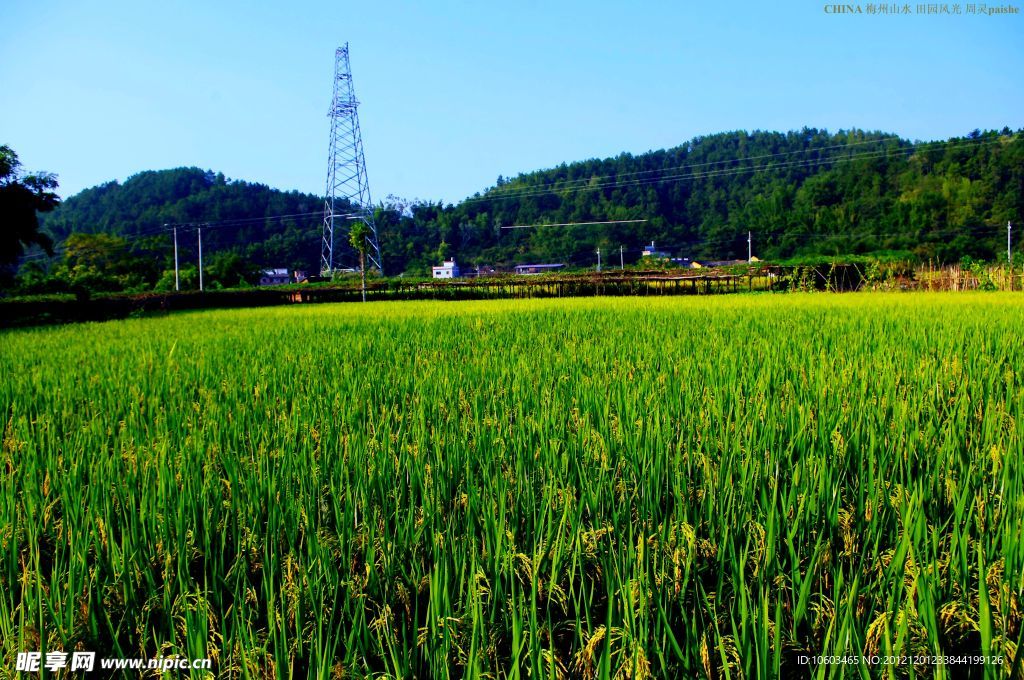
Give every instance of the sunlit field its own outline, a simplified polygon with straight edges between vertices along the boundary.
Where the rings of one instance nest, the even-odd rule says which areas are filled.
[[[786,295],[352,304],[206,312],[0,333],[0,410],[4,432],[0,471],[0,633],[4,673],[13,669],[17,652],[80,649],[113,656],[210,656],[216,677],[444,677],[539,678],[1014,677],[1024,589],[1024,405],[1024,299],[1016,294]],[[820,656],[857,656],[858,663],[816,664]],[[955,658],[991,656],[987,666]]]

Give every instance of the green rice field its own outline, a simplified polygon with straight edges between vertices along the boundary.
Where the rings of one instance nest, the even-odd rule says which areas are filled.
[[[90,650],[102,656],[212,658],[207,677],[260,678],[1019,678],[1024,580],[1024,296],[1010,293],[878,293],[299,305],[283,308],[196,312],[111,322],[0,332],[0,677],[12,676],[19,651]]]

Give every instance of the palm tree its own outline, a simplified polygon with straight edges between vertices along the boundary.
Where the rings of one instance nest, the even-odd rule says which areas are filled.
[[[372,231],[366,222],[360,220],[354,223],[349,232],[349,244],[359,252],[360,272],[361,278],[362,301],[366,302],[366,285],[365,258],[369,245],[369,240],[372,235]]]

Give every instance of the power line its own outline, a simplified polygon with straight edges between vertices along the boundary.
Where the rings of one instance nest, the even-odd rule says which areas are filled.
[[[173,233],[178,228],[188,228],[197,229],[201,228],[216,229],[234,226],[240,226],[244,223],[264,223],[278,221],[289,218],[308,216],[321,216],[322,212],[318,212],[283,214],[259,217],[204,221],[200,220],[189,222],[165,223],[160,226],[129,234],[111,234],[128,242],[137,241],[146,237]],[[21,256],[20,262],[49,258],[51,256],[42,251]],[[54,255],[62,253],[68,248],[63,244],[53,249]],[[350,213],[348,214],[340,214],[337,216],[354,216],[362,213]],[[108,233],[106,232],[78,232],[74,231],[71,233]],[[85,248],[82,252],[89,252],[91,249]]]
[[[712,177],[721,177],[754,172],[759,172],[812,165],[816,164],[850,162],[861,159],[878,158],[888,155],[890,150],[883,150],[826,159],[812,159],[792,161],[772,165],[747,168],[732,168],[698,173],[682,174],[644,180],[633,180],[625,182],[617,182],[568,188],[569,193],[576,191],[583,191],[630,186],[637,186],[689,179],[702,179]],[[508,194],[499,198],[520,198],[564,192],[563,187],[551,187],[553,188],[525,191],[518,194]],[[997,139],[986,142],[978,143],[969,143],[945,148],[956,148],[961,146],[999,143]],[[475,202],[485,200],[483,197],[479,199],[469,199],[464,202]],[[905,153],[913,151],[909,149],[901,151]]]
[[[548,227],[577,226],[637,223],[647,222],[647,219],[634,219],[632,220],[594,221],[588,222],[557,223],[529,225],[523,225],[503,226],[502,229],[518,229]]]
[[[826,242],[830,240],[853,240],[866,237],[910,237],[906,233],[887,235],[870,230],[856,232],[792,234],[787,239],[794,245],[811,243],[812,239],[819,242]],[[666,249],[679,251],[718,246],[737,246],[742,236],[742,231],[732,235],[725,235],[712,238],[696,238],[661,246]],[[983,235],[987,233],[994,238],[1001,225],[981,224],[927,231],[922,236],[930,238],[961,235],[966,232],[972,235]],[[194,222],[163,226],[128,235],[117,236],[126,242],[120,247],[126,247],[132,242],[151,236],[166,234],[173,236],[176,226],[202,228],[219,223]],[[21,262],[52,258],[44,252],[38,252],[21,256]],[[622,222],[643,222],[647,220],[626,220],[620,221],[573,223],[542,225],[536,226],[565,226],[575,224],[602,224]],[[87,253],[97,253],[104,252],[103,247],[77,247],[78,252]],[[68,247],[63,244],[53,249],[54,257],[67,251]],[[642,252],[641,248],[623,250],[627,254]],[[761,237],[772,241],[775,234],[766,234]]]
[[[793,155],[854,147],[885,142],[895,140],[902,141],[898,135],[891,135],[874,139],[820,147],[811,147],[804,149],[736,158],[692,164],[691,163],[647,170],[586,177],[567,181],[571,183],[584,184],[597,180],[641,175],[679,170],[687,168],[698,168],[737,162],[789,156]],[[492,196],[503,197],[501,187],[493,190]],[[613,159],[608,159],[597,163],[603,163]]]
[[[680,253],[719,248],[728,248],[737,249],[742,239],[742,231],[731,235],[725,235],[714,238],[697,238],[661,246],[661,248]],[[886,236],[870,229],[864,231],[829,234],[819,233],[807,233],[788,236],[786,240],[789,247],[796,248],[838,240],[855,240],[861,238]],[[928,231],[923,235],[929,238],[929,242],[936,238],[968,234],[974,236],[988,235],[991,239],[997,237],[1001,225],[979,224],[957,228],[951,227],[945,229]],[[560,258],[565,262],[574,266],[591,266],[594,260],[580,257]],[[624,254],[643,253],[643,248],[627,249],[620,245],[620,267],[624,267]],[[97,247],[78,248],[79,253],[103,253],[104,249]],[[892,234],[898,238],[913,238],[913,234]],[[49,257],[42,253],[37,253],[24,259],[34,259],[38,257]],[[764,237],[773,242],[775,234],[768,234]],[[66,248],[57,248],[55,254],[66,251]],[[129,245],[125,243],[122,247]]]
[[[920,147],[913,147],[904,149],[875,151],[823,159],[811,159],[792,161],[772,165],[744,168],[731,168],[700,173],[690,173],[647,179],[639,179],[622,182],[617,181],[579,186],[540,188],[529,188],[519,192],[465,199],[462,204],[472,203],[491,202],[508,199],[523,198],[566,192],[570,193],[631,186],[638,186],[690,179],[703,179],[711,177],[722,177],[747,173],[763,172],[818,164],[850,162],[863,159],[880,158],[890,154],[911,153],[927,150]],[[944,150],[959,148],[966,146],[983,146],[1001,143],[1001,139],[995,139],[944,146]]]
[[[928,150],[927,145],[942,146],[946,148],[954,148],[999,143],[999,139],[964,142],[950,147],[946,141],[936,141],[894,149],[890,149],[847,155],[836,155],[824,158],[808,159],[773,165],[765,165],[754,167],[713,170],[706,173],[696,173],[691,176],[697,178],[726,175],[834,161],[839,162],[886,155],[891,151],[908,153]],[[586,184],[597,179],[663,172],[689,168],[695,168],[767,158],[788,156],[832,149],[840,149],[899,138],[895,136],[877,140],[825,147],[805,149],[751,157],[735,158],[698,164],[678,166],[634,173],[623,173],[594,178],[582,178],[578,180],[571,180],[551,189],[555,191],[574,188],[571,183]],[[611,183],[627,185],[650,183],[660,178],[649,180],[621,183],[617,182]],[[517,193],[504,193],[496,197],[516,197]],[[611,185],[580,186],[580,188],[601,188]],[[687,178],[691,175],[680,175],[661,179]]]
[[[185,227],[213,227],[228,226],[238,223],[267,221],[271,221],[295,217],[314,216],[318,216],[323,215],[321,211],[311,212],[251,217],[243,218],[235,218],[220,220],[194,220],[189,222],[169,223],[162,224],[162,228]]]
[[[714,238],[697,238],[687,241],[678,241],[668,244],[663,244],[658,248],[679,253],[718,247],[730,247],[738,249],[744,239],[741,231],[733,235]],[[788,240],[788,245],[795,247],[838,240],[885,236],[874,231],[864,231],[833,234],[809,233],[791,236]],[[927,233],[928,237],[957,236],[965,232],[972,235],[988,234],[993,238],[997,237],[1000,225],[973,225],[960,228],[949,228],[942,230],[934,230]],[[643,253],[644,249],[622,249],[625,254]],[[569,262],[585,264],[589,262],[578,258]],[[913,238],[908,234],[894,234],[898,237]]]

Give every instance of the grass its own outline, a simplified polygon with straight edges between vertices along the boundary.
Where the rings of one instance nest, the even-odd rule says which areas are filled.
[[[1024,300],[1015,294],[808,295],[394,303],[197,312],[164,317],[0,333],[0,489],[0,650],[7,670],[18,651],[85,649],[107,656],[209,655],[218,677],[495,677],[500,678],[803,677],[1010,677],[1021,635],[1020,601],[1024,588],[1024,472],[1021,467]],[[800,665],[800,655],[981,655],[1002,656],[1001,665]]]

